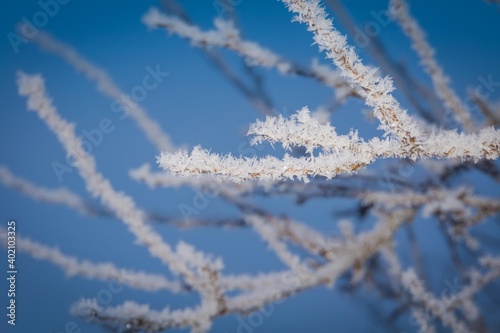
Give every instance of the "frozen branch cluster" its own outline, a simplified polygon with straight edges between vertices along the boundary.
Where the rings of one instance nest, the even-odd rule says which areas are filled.
[[[264,123],[258,122],[251,127],[249,134],[258,134],[254,142],[260,142],[264,139],[274,142],[281,142],[286,149],[292,146],[304,146],[308,152],[317,147],[324,148],[327,152],[315,157],[294,158],[287,155],[281,160],[273,157],[252,160],[237,158],[230,155],[219,156],[197,147],[190,154],[185,151],[162,154],[158,160],[162,167],[177,174],[190,175],[207,173],[228,176],[234,181],[250,179],[277,180],[284,178],[296,178],[307,181],[308,177],[318,175],[331,178],[340,173],[350,173],[370,164],[380,157],[421,158],[437,157],[444,158],[480,159],[484,158],[497,159],[500,151],[500,133],[492,127],[482,129],[477,133],[468,135],[454,131],[442,131],[423,138],[423,131],[417,124],[399,105],[398,101],[390,94],[394,90],[390,78],[379,76],[376,69],[364,66],[352,47],[347,45],[346,38],[335,29],[318,1],[284,1],[292,12],[296,13],[296,20],[307,24],[309,30],[314,33],[314,39],[320,50],[327,50],[327,55],[353,85],[361,88],[367,105],[373,108],[382,129],[391,134],[396,140],[389,138],[382,141],[376,138],[367,143],[360,142],[356,133],[346,136],[338,136],[329,125],[322,126],[313,120],[306,109],[300,111],[288,121],[281,117],[277,120],[267,119]],[[338,150],[336,154],[327,153],[332,150]]]
[[[477,226],[489,224],[500,212],[500,199],[481,194],[479,189],[454,183],[452,177],[471,170],[480,172],[492,182],[499,182],[500,133],[497,129],[499,114],[489,101],[480,98],[475,101],[487,119],[483,128],[474,122],[471,111],[463,106],[437,61],[422,29],[411,15],[405,0],[391,0],[390,8],[410,40],[445,109],[451,109],[466,133],[455,130],[443,130],[408,113],[395,97],[392,79],[381,74],[377,68],[365,65],[333,23],[318,0],[281,0],[295,16],[294,20],[306,25],[320,51],[324,51],[336,69],[312,60],[311,68],[304,68],[243,37],[234,23],[217,19],[214,30],[206,31],[178,16],[165,14],[153,8],[142,19],[149,28],[163,28],[204,48],[226,48],[240,55],[248,65],[277,69],[282,74],[309,77],[335,89],[335,97],[343,103],[348,95],[362,99],[378,121],[383,135],[365,140],[356,129],[342,135],[327,121],[320,121],[305,106],[290,116],[269,116],[250,125],[248,132],[254,146],[266,142],[284,147],[285,156],[243,157],[216,154],[197,145],[189,152],[183,149],[177,151],[170,138],[146,112],[143,108],[123,94],[108,75],[68,46],[41,31],[33,40],[42,47],[60,56],[97,84],[99,91],[120,103],[154,146],[162,151],[156,160],[163,170],[154,171],[147,163],[129,172],[130,177],[155,189],[187,186],[216,196],[236,209],[238,216],[224,219],[198,216],[181,219],[158,216],[141,209],[129,195],[120,191],[100,172],[93,156],[84,150],[82,140],[75,134],[75,125],[60,115],[48,93],[42,76],[18,73],[19,94],[27,99],[27,108],[35,112],[55,135],[84,181],[88,192],[101,203],[99,207],[65,188],[44,188],[17,175],[6,166],[0,165],[0,184],[35,200],[68,207],[88,216],[114,218],[124,223],[135,239],[168,268],[173,277],[118,267],[112,263],[81,260],[50,246],[19,236],[17,242],[20,251],[56,265],[68,275],[100,280],[115,280],[129,287],[151,292],[198,293],[199,303],[173,310],[168,303],[162,310],[131,301],[106,307],[94,299],[81,299],[72,308],[73,313],[113,330],[159,332],[174,328],[186,328],[194,332],[208,332],[215,318],[232,314],[246,314],[314,287],[348,284],[347,291],[353,291],[367,286],[396,306],[393,319],[409,312],[422,332],[435,332],[442,326],[454,332],[488,332],[481,303],[476,296],[500,278],[500,260],[495,251],[486,246]],[[253,274],[227,275],[222,259],[180,240],[174,247],[161,237],[154,222],[166,221],[179,228],[224,226],[252,228],[283,264],[282,270]],[[300,222],[286,215],[279,215],[255,205],[251,199],[257,196],[290,196],[300,203],[320,197],[349,199],[357,205],[349,219],[338,219],[338,233],[329,236],[313,228],[314,221]],[[450,297],[442,301],[426,278],[426,265],[412,226],[419,219],[438,225],[447,242],[453,267],[464,285]],[[403,229],[407,231],[411,260],[403,264],[395,237]],[[375,223],[358,228],[355,220],[369,216]],[[383,174],[367,167],[378,160],[385,164]],[[458,249],[474,255],[466,264]],[[415,177],[400,177],[409,166]],[[0,240],[5,247],[6,231],[0,228]]]

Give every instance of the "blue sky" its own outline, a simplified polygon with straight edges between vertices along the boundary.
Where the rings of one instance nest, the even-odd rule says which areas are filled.
[[[201,53],[186,41],[161,31],[150,31],[139,21],[149,7],[161,5],[159,1],[71,1],[59,6],[57,14],[49,18],[43,29],[77,49],[80,54],[107,71],[123,91],[128,92],[142,80],[149,67],[159,66],[170,75],[140,103],[178,145],[192,146],[199,144],[216,152],[236,153],[250,141],[243,136],[249,123],[262,116],[206,60]],[[64,174],[62,181],[57,178],[51,166],[55,162],[65,163],[65,153],[52,134],[34,113],[26,111],[26,101],[17,94],[15,75],[17,70],[44,74],[49,92],[63,117],[77,124],[77,133],[96,128],[103,117],[111,119],[115,127],[93,151],[100,171],[120,190],[131,194],[141,208],[164,214],[178,216],[180,203],[191,203],[195,194],[189,188],[152,190],[129,179],[128,170],[145,162],[154,164],[157,152],[130,119],[120,120],[111,109],[111,100],[97,92],[95,86],[58,57],[40,50],[32,43],[22,44],[16,53],[9,39],[16,23],[24,18],[32,21],[43,8],[37,1],[8,1],[0,13],[1,46],[0,53],[1,98],[4,106],[0,114],[0,130],[4,139],[0,144],[0,161],[19,175],[40,185],[50,187],[65,186],[92,201],[76,171]],[[167,270],[142,247],[135,245],[133,237],[120,222],[113,219],[92,219],[65,208],[35,202],[12,190],[0,187],[0,222],[4,228],[9,219],[16,219],[19,233],[44,243],[57,246],[64,252],[85,259],[114,262],[125,267],[162,273]],[[411,1],[412,11],[427,32],[429,41],[436,49],[438,59],[452,79],[454,88],[463,97],[467,87],[476,87],[488,75],[500,82],[500,24],[498,7],[479,0],[441,1]],[[67,323],[74,321],[83,332],[103,332],[100,328],[69,316],[69,306],[81,297],[95,297],[109,287],[107,283],[75,278],[69,279],[56,267],[21,254],[18,258],[18,324],[14,329],[6,325],[3,313],[0,322],[0,332],[64,332]],[[303,332],[361,332],[373,329],[365,318],[370,318],[370,293],[354,297],[327,288],[317,288],[276,305],[273,311],[253,332]],[[291,15],[279,1],[242,1],[235,7],[244,36],[303,65],[308,65],[313,57],[325,62],[303,25],[291,22]],[[235,273],[264,271],[281,268],[281,264],[251,230],[211,230],[181,231],[161,225],[157,230],[173,245],[181,238],[204,250],[224,256],[227,272]],[[306,105],[314,108],[327,102],[331,96],[329,90],[307,79],[285,77],[271,70],[258,69],[278,111],[288,114]],[[334,233],[337,229],[331,212],[346,203],[319,199],[297,208],[289,197],[272,200],[266,198],[255,201],[278,213],[287,213],[323,231]],[[428,85],[429,81],[422,71],[408,41],[393,22],[380,29],[380,36],[395,59],[408,66],[409,71]],[[443,288],[444,281],[454,281],[446,272],[447,255],[442,253],[443,245],[432,226],[420,222],[416,231],[426,236],[425,255],[442,270],[431,270],[436,289]],[[197,297],[164,293],[153,294],[126,289],[113,294],[112,305],[129,299],[150,304],[157,309],[171,303],[172,308],[193,304]],[[332,122],[342,133],[357,127],[364,138],[381,134],[374,125],[364,122],[360,102],[351,102],[332,116]],[[204,28],[210,28],[218,13],[212,0],[179,0],[193,20]],[[349,8],[360,27],[375,20],[374,13],[384,9],[387,1],[357,1],[349,1]],[[202,216],[233,216],[237,211],[216,199],[211,199]],[[236,332],[241,323],[236,316],[229,316],[215,321],[214,332]],[[464,183],[479,184],[484,194],[498,194],[498,187],[477,175],[472,178],[461,179]],[[242,72],[241,60],[232,53],[221,52],[237,72]],[[3,278],[0,283],[1,306],[4,307],[6,285]],[[361,55],[370,64],[373,60],[360,48]],[[498,89],[490,95],[493,100],[500,98]],[[272,153],[272,149],[266,146],[259,154]],[[401,325],[410,331],[412,327],[403,321]]]

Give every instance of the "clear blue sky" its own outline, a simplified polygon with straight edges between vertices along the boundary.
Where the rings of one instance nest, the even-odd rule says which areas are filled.
[[[261,116],[188,42],[160,31],[149,31],[139,20],[150,6],[160,6],[160,1],[71,1],[59,7],[57,14],[49,18],[44,29],[75,48],[84,56],[107,71],[124,92],[128,92],[142,80],[148,67],[160,66],[170,76],[141,103],[178,145],[190,146],[200,144],[213,151],[238,153],[238,147],[249,141],[243,135],[248,124]],[[53,135],[33,112],[26,112],[26,101],[17,94],[15,75],[17,70],[43,74],[49,91],[62,116],[77,124],[77,133],[95,128],[102,118],[112,119],[115,129],[93,150],[100,171],[119,189],[131,194],[140,206],[147,210],[179,216],[179,204],[192,202],[194,192],[189,189],[151,191],[129,179],[127,171],[146,162],[154,165],[156,152],[130,119],[120,120],[111,110],[111,100],[97,92],[94,85],[59,58],[41,51],[32,43],[20,45],[16,54],[8,37],[17,22],[24,17],[31,20],[43,9],[37,1],[9,1],[4,4],[0,16],[0,74],[1,80],[0,99],[4,101],[0,116],[0,161],[21,176],[46,187],[65,186],[92,201],[76,171],[65,175],[60,183],[50,166],[54,161],[65,163],[65,153]],[[4,228],[8,219],[16,219],[19,233],[50,245],[57,245],[64,253],[96,261],[112,261],[121,266],[162,273],[167,271],[157,260],[150,258],[144,248],[136,245],[132,236],[120,222],[112,219],[92,219],[65,208],[35,202],[9,189],[0,186],[0,222]],[[500,13],[498,7],[480,0],[438,1],[412,1],[412,10],[425,29],[441,63],[453,80],[454,88],[463,96],[466,88],[478,86],[480,77],[490,76],[500,82]],[[83,332],[103,332],[100,328],[69,316],[69,306],[81,297],[95,297],[108,287],[107,283],[65,277],[59,268],[21,254],[18,258],[18,315],[16,328],[7,327],[3,312],[0,317],[0,331],[23,333],[32,332],[61,333],[68,322],[75,321]],[[353,298],[334,289],[318,288],[276,305],[273,313],[253,332],[353,332],[376,331],[371,324],[370,293]],[[305,66],[314,58],[323,59],[303,25],[290,22],[292,16],[279,1],[256,1],[242,0],[236,9],[245,36]],[[247,230],[212,230],[180,231],[163,226],[157,229],[171,245],[182,239],[195,244],[201,249],[224,256],[227,273],[256,272],[282,268],[280,263],[254,232]],[[330,91],[306,79],[284,77],[273,71],[259,70],[279,112],[289,113],[308,104],[312,109],[329,101]],[[302,207],[295,207],[291,199],[257,200],[277,213],[287,213],[321,230],[336,232],[332,211],[343,203],[316,199]],[[396,59],[406,64],[412,73],[428,84],[406,39],[393,22],[381,29],[380,36]],[[174,308],[196,303],[196,297],[165,293],[153,294],[127,289],[114,295],[111,304],[118,304],[129,299],[149,304],[158,309],[168,304]],[[432,227],[421,225],[417,232],[426,233],[425,255],[441,269],[432,271],[436,289],[442,289],[445,280],[453,281],[453,276],[446,276],[447,255],[441,252],[443,245]],[[332,121],[342,131],[358,127],[362,136],[382,135],[371,125],[362,124],[361,103],[351,103],[339,111]],[[204,28],[210,28],[217,13],[211,0],[179,0],[193,19]],[[360,25],[374,20],[373,13],[385,9],[386,1],[356,1],[349,1],[349,8]],[[204,216],[234,216],[236,210],[213,198],[200,214]],[[214,332],[236,332],[240,324],[236,317],[229,316],[215,321]],[[485,194],[498,193],[498,188],[477,177],[464,182],[482,184]],[[240,60],[233,54],[225,52],[224,57],[241,72]],[[0,305],[4,309],[6,288],[5,279],[0,280]],[[500,96],[497,89],[491,97],[497,100]],[[7,270],[0,256],[0,270]],[[403,322],[409,332],[413,327]]]

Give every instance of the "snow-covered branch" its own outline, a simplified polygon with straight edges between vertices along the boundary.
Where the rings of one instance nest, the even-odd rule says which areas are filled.
[[[97,213],[95,209],[86,203],[80,196],[64,187],[56,188],[44,188],[16,175],[10,170],[6,166],[0,165],[0,183],[7,187],[14,189],[27,196],[39,201],[66,206],[76,210],[81,213],[90,215],[94,215]]]
[[[102,263],[94,263],[87,260],[79,260],[75,257],[64,254],[59,249],[47,246],[24,237],[18,235],[16,240],[19,251],[30,254],[34,258],[47,261],[59,267],[65,272],[68,277],[79,276],[89,279],[93,279],[105,281],[113,280],[121,284],[134,288],[154,292],[162,290],[168,290],[174,292],[188,291],[188,287],[177,281],[169,281],[162,275],[130,270],[117,267],[112,263],[108,262]],[[7,245],[7,231],[0,227],[0,241],[5,248]]]

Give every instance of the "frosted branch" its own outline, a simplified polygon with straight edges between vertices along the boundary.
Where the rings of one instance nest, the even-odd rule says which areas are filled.
[[[205,332],[211,327],[211,321],[204,320],[203,312],[192,309],[170,311],[167,307],[160,311],[153,310],[147,305],[141,305],[134,302],[128,301],[117,307],[109,307],[105,308],[99,305],[98,301],[94,299],[84,299],[73,305],[71,310],[73,314],[101,324],[113,330],[128,330],[150,332],[160,332],[167,329],[193,327],[192,332]]]
[[[55,204],[62,205],[74,209],[83,214],[95,215],[96,211],[89,206],[81,197],[64,187],[50,189],[38,186],[27,180],[16,175],[9,170],[6,166],[0,165],[0,183],[7,187],[14,189],[27,196],[35,200]]]
[[[68,277],[80,276],[88,279],[92,279],[104,281],[114,280],[122,284],[138,289],[154,292],[154,291],[167,290],[174,292],[180,292],[188,289],[178,281],[170,281],[161,275],[148,273],[140,271],[134,271],[116,267],[113,263],[95,263],[85,260],[81,261],[75,257],[64,254],[59,249],[50,247],[21,236],[17,235],[17,247],[21,252],[25,252],[34,258],[47,261],[59,267],[65,272]],[[0,242],[7,247],[7,233],[5,229],[0,228]]]
[[[162,171],[152,171],[150,165],[145,164],[128,172],[134,180],[144,183],[153,189],[155,188],[187,186],[211,193],[233,198],[252,195],[269,196],[288,196],[295,197],[296,202],[300,204],[317,197],[323,198],[330,197],[361,197],[368,186],[374,193],[379,188],[385,189],[388,183],[396,185],[401,188],[411,189],[413,185],[399,178],[395,178],[391,173],[383,176],[366,170],[355,175],[341,175],[329,181],[317,179],[309,183],[296,182],[288,180],[274,182],[256,181],[243,181],[237,184],[226,177],[217,177],[201,174],[194,177],[185,177]],[[209,221],[197,219],[183,223],[171,222],[178,227],[227,226],[247,226],[241,219],[224,221],[218,220]]]
[[[397,284],[397,281],[401,281],[403,272],[401,266],[399,259],[396,254],[394,250],[393,246],[386,246],[381,252],[385,260],[387,261],[389,270],[389,275],[393,277],[392,282]],[[419,331],[423,333],[436,333],[435,328],[429,320],[427,313],[422,309],[418,307],[414,306],[411,311],[413,317],[418,324],[420,329]]]
[[[284,148],[291,151],[293,147],[305,147],[307,153],[312,153],[315,148],[320,148],[329,153],[359,152],[361,154],[380,147],[370,147],[370,145],[364,145],[357,132],[352,131],[349,135],[338,135],[333,127],[329,123],[325,124],[321,124],[316,118],[312,117],[307,106],[291,116],[287,119],[280,115],[273,117],[267,116],[264,122],[259,120],[250,125],[247,135],[253,135],[252,144],[259,144],[266,140],[272,144],[281,143]],[[399,145],[394,141],[387,140],[380,143],[378,139],[374,139],[371,144],[373,146],[377,144],[385,144],[388,146],[380,149],[383,150],[395,149]]]
[[[262,216],[265,218],[265,222],[273,227],[280,238],[285,239],[303,248],[312,254],[319,255],[328,259],[332,259],[337,252],[341,251],[342,243],[335,239],[330,239],[308,226],[307,224],[298,222],[289,218],[281,218],[271,215]]]
[[[224,47],[237,53],[244,58],[247,63],[251,66],[259,66],[267,68],[276,68],[281,74],[289,74],[310,77],[315,79],[334,89],[338,99],[342,101],[348,96],[359,96],[361,92],[358,88],[352,88],[350,84],[337,72],[324,65],[319,65],[315,60],[312,64],[311,69],[307,69],[301,68],[267,49],[254,42],[243,40],[238,29],[230,22],[216,19],[214,23],[216,30],[203,31],[195,25],[192,25],[176,17],[165,15],[155,8],[151,8],[143,17],[143,23],[151,29],[161,27],[184,38],[189,39],[195,46],[212,47]]]
[[[394,209],[398,207],[415,208],[422,208],[423,217],[437,216],[444,221],[452,221],[448,229],[449,234],[454,238],[463,238],[469,247],[473,248],[477,248],[477,242],[468,234],[467,229],[483,221],[490,216],[494,216],[500,212],[500,200],[474,195],[473,195],[469,188],[463,187],[455,189],[437,188],[432,188],[422,194],[413,192],[398,192],[394,193],[384,192],[368,192],[360,194],[365,203],[383,206],[389,209]]]
[[[457,318],[453,311],[453,307],[448,303],[443,304],[444,301],[437,300],[432,294],[426,291],[423,285],[412,268],[402,271],[398,258],[392,249],[384,249],[383,253],[386,260],[389,265],[390,273],[395,279],[395,281],[400,281],[403,287],[411,296],[413,300],[423,305],[424,309],[438,319],[445,325],[451,328],[455,332],[470,332],[465,324]],[[414,308],[413,313],[415,319],[419,324],[422,332],[436,332],[429,321],[428,315],[422,309]]]
[[[339,102],[343,102],[346,98],[351,96],[360,97],[364,95],[362,89],[356,86],[352,86],[341,74],[340,71],[336,70],[329,66],[319,63],[315,58],[311,65],[310,71],[312,72],[307,76],[310,76],[317,79],[317,80],[334,89],[335,94],[336,98]]]
[[[187,23],[177,17],[164,15],[157,8],[151,8],[144,16],[142,20],[145,25],[152,29],[160,27],[165,29],[182,37],[190,39],[193,44],[199,46],[222,46],[237,52],[244,57],[247,62],[251,65],[256,65],[270,68],[275,67],[282,73],[289,73],[293,66],[270,51],[261,47],[256,43],[244,41],[240,40],[240,33],[236,27],[230,22],[217,19],[214,22],[216,29],[208,31],[201,31],[198,27]]]

